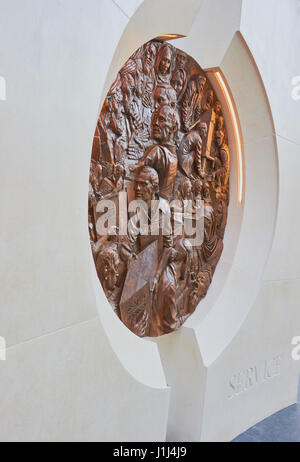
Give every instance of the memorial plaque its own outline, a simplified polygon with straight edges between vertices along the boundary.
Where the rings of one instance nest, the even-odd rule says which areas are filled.
[[[141,337],[162,335],[177,330],[196,309],[201,309],[201,299],[206,296],[223,249],[223,239],[226,225],[229,200],[230,153],[228,146],[228,137],[221,104],[216,97],[208,78],[195,60],[169,43],[157,39],[144,44],[127,61],[120,70],[110,89],[102,107],[94,137],[90,174],[89,201],[89,223],[90,239],[98,275],[105,293],[115,312],[128,328]],[[107,215],[112,233],[107,235],[97,232],[98,210],[102,210],[101,216],[106,213],[98,204],[103,200],[114,201]],[[188,230],[192,227],[196,228],[202,223],[201,240],[193,239]],[[122,206],[117,198],[120,192],[127,192],[127,203],[122,198]],[[117,223],[111,225],[115,209]]]

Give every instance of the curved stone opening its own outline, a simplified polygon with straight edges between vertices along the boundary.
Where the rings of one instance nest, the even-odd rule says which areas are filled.
[[[222,41],[218,48],[211,34],[203,25],[209,12],[203,10],[203,15],[196,15],[201,5],[191,1],[191,6],[182,22],[180,5],[176,5],[177,10],[172,18],[168,18],[168,5],[162,8],[158,21],[145,23],[145,17],[152,17],[154,13],[149,2],[144,2],[129,22],[117,47],[108,72],[102,96],[102,102],[118,70],[135,49],[152,37],[160,35],[166,30],[175,30],[188,37],[180,40],[180,48],[191,55],[207,69],[220,68],[228,82],[239,112],[244,141],[248,144],[245,150],[245,171],[247,186],[245,193],[245,201],[242,207],[236,207],[231,199],[228,217],[231,232],[225,234],[225,246],[228,258],[218,265],[209,294],[202,303],[202,310],[195,313],[186,323],[186,327],[197,328],[197,336],[201,345],[201,353],[208,364],[215,359],[222,350],[230,341],[246,316],[254,299],[271,243],[276,215],[277,181],[277,162],[276,145],[273,138],[273,126],[265,93],[255,65],[249,63],[249,53],[239,33],[231,40],[235,30],[235,25],[230,23],[215,34],[218,38],[222,32]],[[158,371],[158,375],[162,374],[158,352],[150,343],[132,334],[114,315],[109,306],[93,268],[94,283],[100,316],[113,347],[124,365],[136,376],[144,368],[150,384],[154,372],[144,365],[144,359],[152,357],[149,363]],[[253,183],[255,179],[252,173],[255,169],[248,153],[255,149],[255,136],[253,132],[257,126],[256,139],[258,145],[262,140],[266,153],[263,170],[269,164],[269,182],[267,195],[260,201],[254,198],[255,187]],[[245,240],[240,238],[240,231],[247,235],[247,222],[255,223],[255,231],[262,216],[262,208],[272,217],[263,231],[265,238],[262,243],[256,234],[254,238],[260,245],[256,267],[253,263],[253,255],[250,256],[251,270],[243,272],[243,263],[247,264],[247,245]],[[256,96],[251,103],[251,97],[243,102],[242,85],[249,85]],[[242,299],[242,309],[239,310],[240,302],[239,292],[233,288],[237,284],[241,289],[246,288],[247,296]],[[256,218],[249,211],[255,207],[255,200],[258,205],[259,212]],[[259,107],[257,118],[252,105]],[[247,220],[243,216],[243,208],[247,208]],[[215,324],[212,319],[216,316],[218,311],[220,315]],[[211,335],[217,340],[213,345],[210,341]],[[208,322],[210,327],[207,332],[203,331]],[[250,172],[251,188],[247,187]],[[208,34],[207,41],[204,40],[203,33]],[[258,120],[258,124],[251,118],[251,114]],[[239,273],[245,274],[241,282]],[[247,201],[249,191],[252,199]],[[166,336],[166,341],[174,336]],[[209,302],[210,294],[214,295]],[[222,21],[219,17],[215,21]],[[231,182],[235,179],[232,175]],[[204,47],[204,41],[208,46]]]
[[[118,70],[133,52],[142,44],[153,37],[159,36],[169,29],[184,36],[188,35],[196,15],[201,5],[199,1],[189,0],[184,4],[174,4],[172,0],[168,0],[162,4],[158,1],[155,9],[152,0],[147,0],[142,3],[131,18],[115,48],[114,54],[107,57],[108,69],[105,83],[102,89],[102,95],[100,100],[98,114],[95,113],[95,125],[106,94]],[[158,388],[165,387],[166,383],[157,346],[152,342],[139,338],[123,325],[114,314],[106,298],[96,273],[95,266],[91,255],[90,273],[98,311],[100,318],[111,345],[122,364],[135,379],[148,386]],[[160,14],[156,17],[155,10],[159,3]],[[169,8],[172,7],[173,15],[169,15]],[[154,18],[152,22],[148,19]]]

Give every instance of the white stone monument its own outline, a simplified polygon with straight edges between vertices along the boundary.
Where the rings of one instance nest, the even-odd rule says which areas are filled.
[[[300,101],[295,97],[300,58],[300,20],[297,0],[144,0],[91,0],[82,7],[82,0],[45,1],[0,0],[0,71],[9,87],[9,99],[0,102],[1,208],[1,286],[0,335],[6,339],[6,361],[0,361],[0,390],[1,396],[0,441],[164,441],[228,441],[260,420],[296,401],[300,363],[292,353],[294,337],[300,336],[299,284],[300,272],[299,219],[297,201],[300,190]],[[232,160],[231,199],[223,253],[207,297],[180,331],[153,341],[139,339],[126,329],[114,315],[97,278],[89,245],[87,220],[88,175],[93,136],[100,107],[117,71],[131,54],[146,41],[168,32],[187,36],[175,44],[192,56],[208,71],[215,88],[225,100],[214,74],[219,71],[226,79],[237,112],[242,139],[242,158],[236,150]],[[229,106],[226,120],[234,125]]]

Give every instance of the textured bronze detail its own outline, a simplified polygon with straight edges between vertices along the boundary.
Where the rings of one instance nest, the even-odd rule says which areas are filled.
[[[164,41],[154,40],[145,44],[132,55],[121,69],[104,102],[96,129],[93,145],[90,173],[89,202],[89,232],[97,272],[106,295],[118,316],[127,327],[139,336],[159,336],[177,330],[194,311],[199,303],[206,295],[223,249],[223,240],[227,219],[229,192],[230,155],[226,128],[221,106],[206,75],[193,58]],[[202,245],[193,245],[184,231],[180,236],[171,232],[154,236],[135,233],[135,221],[128,228],[128,232],[125,236],[114,232],[109,235],[99,235],[96,224],[99,217],[97,202],[102,199],[110,199],[116,204],[117,216],[122,206],[118,203],[120,190],[127,193],[128,203],[134,199],[146,201],[148,214],[153,200],[157,198],[158,210],[156,226],[161,230],[167,202],[176,199],[180,205],[189,200],[193,204],[190,218],[192,222],[199,199],[204,203],[204,239]],[[120,225],[117,217],[116,229]]]

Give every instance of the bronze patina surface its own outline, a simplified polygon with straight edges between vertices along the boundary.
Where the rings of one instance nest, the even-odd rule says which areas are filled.
[[[134,53],[121,69],[105,100],[99,117],[94,139],[90,172],[89,207],[89,227],[91,244],[98,275],[108,300],[123,323],[138,336],[159,336],[177,330],[193,312],[207,293],[217,264],[222,253],[229,198],[230,155],[226,128],[221,106],[204,72],[193,58],[166,42],[155,40],[145,44]],[[118,234],[118,219],[115,232],[108,235],[100,235],[97,231],[97,203],[103,199],[110,199],[119,211],[119,191],[127,192],[128,203],[135,199],[145,201],[150,216],[151,201],[156,199],[159,204],[157,226],[160,231],[167,203],[175,199],[180,203],[192,202],[191,221],[199,200],[203,201],[204,240],[200,245],[194,245],[184,230],[177,236],[172,231],[155,235],[138,235],[134,232],[135,222],[128,229],[127,235]]]

